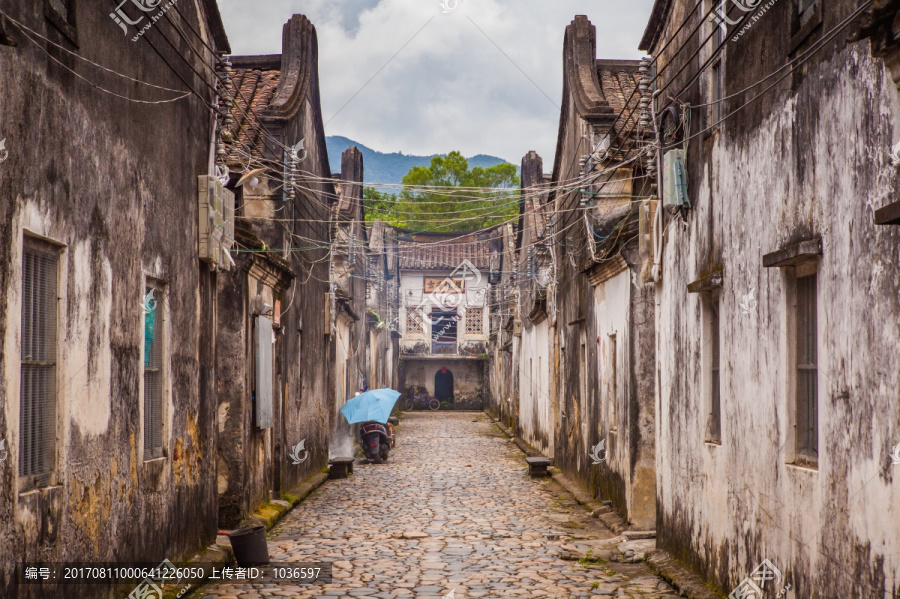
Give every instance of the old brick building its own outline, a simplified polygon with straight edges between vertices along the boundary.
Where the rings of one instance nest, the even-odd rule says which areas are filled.
[[[236,95],[233,113],[237,140],[228,148],[232,187],[236,190],[236,268],[219,282],[218,377],[218,478],[220,525],[235,527],[264,501],[275,498],[327,464],[329,435],[335,402],[328,392],[331,387],[328,312],[329,275],[330,207],[336,192],[328,165],[318,87],[316,28],[304,17],[296,14],[284,26],[282,55],[231,57]],[[302,441],[304,451],[299,464],[289,457]],[[266,170],[239,186],[244,174],[258,168]]]
[[[433,397],[445,403],[445,408],[462,409],[482,409],[489,391],[488,376],[488,355],[490,300],[490,282],[497,267],[492,267],[492,251],[497,247],[489,231],[477,234],[453,233],[442,234],[428,233],[413,234],[400,232],[397,244],[399,261],[401,314],[400,364],[399,389],[407,396]]]
[[[0,7],[7,16],[0,27],[0,135],[8,152],[0,166],[0,334],[2,338],[0,398],[0,546],[0,596],[14,597],[13,564],[23,559],[51,561],[156,560],[187,554],[212,541],[217,529],[215,465],[216,427],[215,323],[217,274],[198,254],[198,177],[213,175],[211,154],[214,54],[230,50],[215,2],[186,3],[167,13],[134,42],[138,29],[115,22],[97,3],[12,0]],[[65,597],[96,596],[96,588],[67,586]],[[147,25],[151,18],[127,7],[129,19]],[[39,591],[22,586],[19,596]],[[202,34],[202,45],[190,29]]]

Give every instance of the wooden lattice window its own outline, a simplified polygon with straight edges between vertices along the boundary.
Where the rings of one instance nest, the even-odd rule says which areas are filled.
[[[406,312],[406,334],[424,334],[425,327],[424,324],[424,317],[422,308],[418,307],[407,307]]]
[[[57,293],[59,256],[57,248],[32,238],[26,238],[24,244],[22,275],[20,412],[19,459],[19,476],[33,477],[26,486],[32,488],[51,484],[50,478],[56,466],[57,420]]]
[[[471,307],[466,310],[465,321],[465,328],[466,334],[475,335],[480,335],[484,333],[483,320],[484,309]]]

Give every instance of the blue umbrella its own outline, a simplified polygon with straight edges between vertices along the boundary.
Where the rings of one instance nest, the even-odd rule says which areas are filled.
[[[340,409],[349,424],[372,421],[386,424],[395,404],[401,393],[388,388],[383,388],[364,392],[351,399]]]

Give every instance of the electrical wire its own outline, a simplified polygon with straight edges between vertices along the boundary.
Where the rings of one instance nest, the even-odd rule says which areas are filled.
[[[53,61],[92,87],[112,96],[132,102],[143,104],[162,104],[175,102],[190,96],[191,92],[169,88],[148,83],[123,74],[85,58],[50,40],[17,21],[1,10],[0,14],[16,26],[22,34]],[[153,101],[133,98],[118,93],[94,83],[49,53],[43,46],[30,36],[28,32],[32,33],[36,36],[54,46],[92,65],[105,71],[133,82],[158,89],[182,94],[174,98]]]

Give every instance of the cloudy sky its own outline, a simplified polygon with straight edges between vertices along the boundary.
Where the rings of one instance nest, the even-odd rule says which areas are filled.
[[[305,14],[317,28],[322,101],[327,135],[343,135],[379,151],[426,155],[459,150],[468,156],[481,153],[499,156],[517,165],[528,150],[539,151],[548,171],[555,151],[562,87],[562,45],[565,28],[577,14],[586,14],[597,28],[599,58],[640,58],[637,45],[650,15],[651,0],[300,0],[218,0],[234,54],[280,54],[282,25],[295,13]]]

